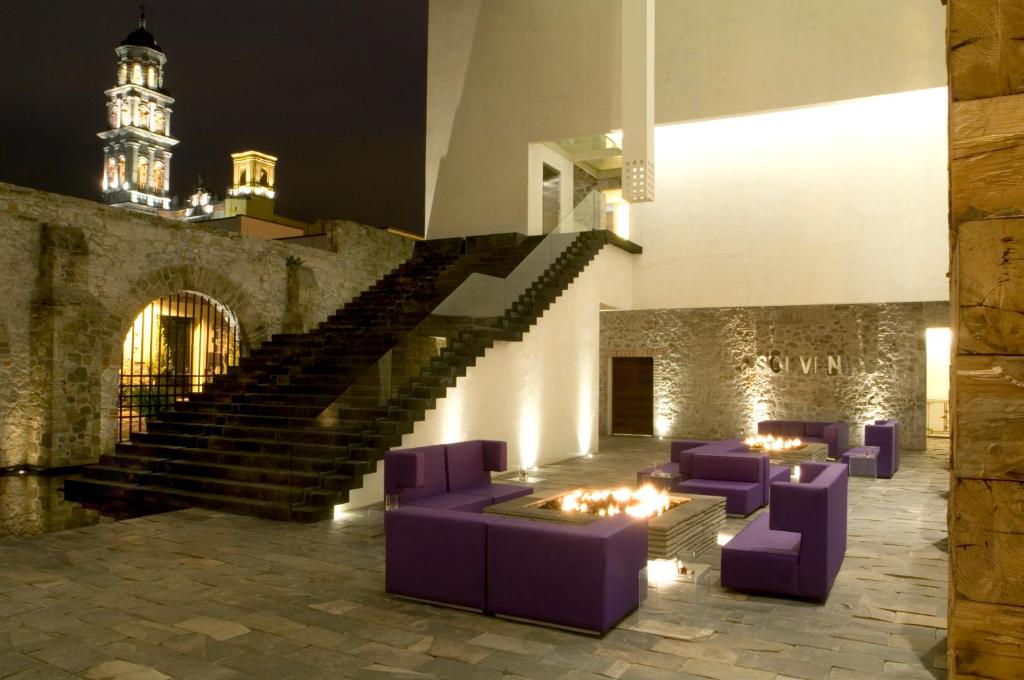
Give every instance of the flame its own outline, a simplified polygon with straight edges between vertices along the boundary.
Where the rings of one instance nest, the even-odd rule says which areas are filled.
[[[799,448],[803,446],[803,442],[798,438],[791,438],[777,437],[770,435],[759,435],[748,437],[744,440],[744,444],[751,448],[760,449],[768,451],[780,451]]]
[[[560,507],[562,512],[594,512],[599,516],[615,516],[624,512],[633,517],[644,518],[659,516],[669,509],[671,504],[668,493],[648,484],[638,489],[632,489],[628,487],[622,487],[615,489],[591,490],[577,489],[564,495],[560,500]]]

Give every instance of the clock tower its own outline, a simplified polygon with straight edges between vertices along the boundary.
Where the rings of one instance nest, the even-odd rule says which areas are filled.
[[[171,148],[179,142],[171,136],[170,128],[173,100],[164,85],[164,69],[167,58],[147,28],[144,8],[140,8],[139,27],[127,36],[115,50],[117,58],[116,85],[106,91],[108,129],[97,134],[105,142],[102,181],[103,200],[108,204],[148,212],[169,209]]]

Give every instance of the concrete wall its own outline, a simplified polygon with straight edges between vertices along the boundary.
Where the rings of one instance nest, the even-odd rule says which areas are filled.
[[[428,29],[425,225],[430,238],[476,233],[524,232],[526,222],[528,141],[546,141],[620,128],[619,4],[618,0],[527,0],[431,0]],[[945,84],[944,9],[937,0],[715,0],[659,0],[656,5],[655,120],[660,124],[802,106],[889,93],[937,87]]]
[[[507,440],[510,471],[524,465],[546,464],[598,449],[599,309],[602,304],[617,307],[627,306],[630,299],[630,266],[634,257],[615,247],[607,245],[519,343],[497,342],[467,373],[410,434],[403,436],[402,447],[408,447],[481,438]],[[383,490],[382,472],[365,477],[363,488],[353,494],[347,509],[381,501]]]
[[[112,450],[116,429],[118,373],[124,336],[136,315],[152,300],[184,289],[205,293],[229,307],[240,321],[245,352],[281,330],[304,330],[314,325],[410,256],[413,241],[368,227],[350,228],[348,240],[337,236],[339,254],[237,235],[0,183],[0,229],[5,243],[0,252],[0,433],[0,467],[23,465],[52,467],[95,462],[101,452]]]
[[[946,89],[937,88],[764,114],[657,127],[657,201],[631,206],[631,222],[641,230],[645,252],[636,262],[636,308],[706,307],[948,300],[946,225],[948,211]]]
[[[744,436],[756,432],[756,422],[768,419],[843,421],[849,423],[851,443],[862,443],[864,425],[878,418],[896,418],[903,424],[904,447],[918,449],[925,447],[926,328],[949,324],[948,302],[612,311],[601,313],[601,404],[601,432],[609,432],[608,377],[612,356],[649,356],[654,358],[654,405],[656,434],[669,438],[687,437],[714,439]]]

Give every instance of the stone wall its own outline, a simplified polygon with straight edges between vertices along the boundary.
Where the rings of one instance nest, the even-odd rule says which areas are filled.
[[[243,354],[277,332],[307,330],[410,256],[414,242],[401,236],[352,223],[331,223],[337,253],[247,237],[0,183],[0,233],[4,246],[0,252],[0,322],[0,468],[21,465],[56,467],[92,462],[113,447],[116,429],[118,373],[125,334],[136,315],[153,299],[182,290],[202,292],[233,310],[241,325]]]
[[[755,432],[757,420],[771,419],[844,421],[850,424],[851,442],[862,443],[864,424],[878,418],[896,418],[904,424],[904,447],[925,448],[926,327],[950,325],[948,302],[841,305],[605,311],[601,316],[601,405],[601,432],[608,432],[610,403],[607,383],[612,356],[650,356],[654,358],[654,406],[656,434],[672,438],[728,438]]]

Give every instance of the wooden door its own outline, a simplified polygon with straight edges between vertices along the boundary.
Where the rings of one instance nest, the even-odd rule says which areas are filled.
[[[612,434],[653,435],[653,357],[613,357],[612,362]]]

